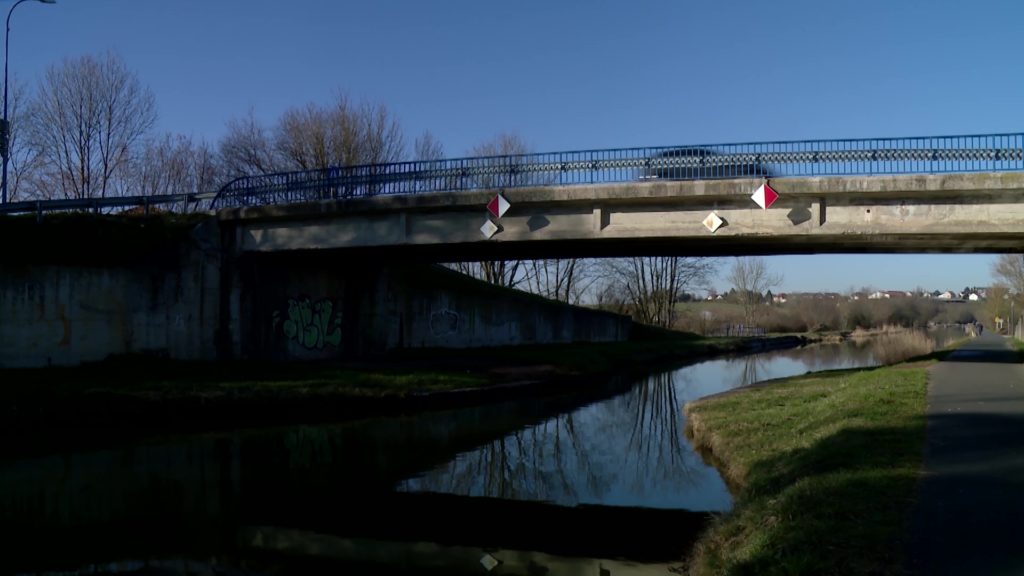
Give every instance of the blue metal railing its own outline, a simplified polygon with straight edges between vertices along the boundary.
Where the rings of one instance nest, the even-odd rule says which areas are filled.
[[[1024,170],[1024,133],[969,136],[801,141],[598,150],[467,158],[358,166],[315,171],[280,173],[238,179],[223,187],[214,201],[214,207],[259,205],[390,194],[411,194],[422,192],[626,182],[645,180],[720,179],[750,177],[905,174]]]
[[[613,149],[433,160],[333,168],[242,177],[228,183],[216,193],[106,199],[22,202],[0,206],[0,213],[35,212],[163,205],[214,208],[296,203],[331,199],[430,192],[664,180],[721,179],[747,177],[779,177],[1018,171],[1024,170],[1024,133],[987,135],[799,141]]]

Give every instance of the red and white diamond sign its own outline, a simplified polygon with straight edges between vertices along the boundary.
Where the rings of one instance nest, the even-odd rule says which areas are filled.
[[[501,193],[498,193],[487,205],[487,210],[496,218],[501,218],[511,206]]]
[[[755,190],[751,197],[763,210],[767,210],[779,198],[779,194],[771,188],[769,184],[766,182]]]

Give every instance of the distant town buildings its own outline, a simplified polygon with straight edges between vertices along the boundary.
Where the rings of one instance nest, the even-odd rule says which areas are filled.
[[[973,302],[985,300],[987,296],[987,288],[975,287],[961,291],[949,290],[941,292],[937,290],[930,292],[920,289],[914,291],[892,290],[879,290],[872,292],[857,291],[846,295],[835,292],[791,292],[774,294],[769,290],[764,296],[764,301],[776,304],[784,304],[790,302],[802,300],[886,300],[910,298],[935,299],[945,301],[969,301]],[[710,290],[705,300],[728,300],[731,294],[721,294]]]

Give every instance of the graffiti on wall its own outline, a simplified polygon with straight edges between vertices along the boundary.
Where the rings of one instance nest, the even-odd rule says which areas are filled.
[[[460,319],[458,313],[446,308],[431,313],[430,320],[430,329],[432,336],[439,337],[448,336],[457,332]]]
[[[320,350],[329,345],[337,347],[341,342],[341,312],[334,313],[334,303],[328,299],[321,299],[314,302],[308,297],[289,298],[285,318],[278,309],[272,312],[272,328],[275,334],[279,325],[288,340],[293,340],[300,345],[311,350]]]

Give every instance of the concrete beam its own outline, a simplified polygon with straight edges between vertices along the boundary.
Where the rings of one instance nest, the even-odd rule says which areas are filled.
[[[327,249],[442,259],[523,258],[562,256],[613,256],[635,254],[689,254],[726,255],[837,252],[995,252],[1024,250],[1024,173],[980,173],[968,174],[855,177],[783,178],[770,181],[782,197],[768,210],[762,210],[748,198],[761,181],[757,179],[706,181],[663,181],[503,190],[512,207],[498,223],[501,230],[488,241],[479,230],[487,217],[485,205],[498,190],[355,199],[298,205],[223,210],[218,217],[239,226],[239,250],[253,252]],[[713,211],[726,223],[713,234],[701,222]]]

